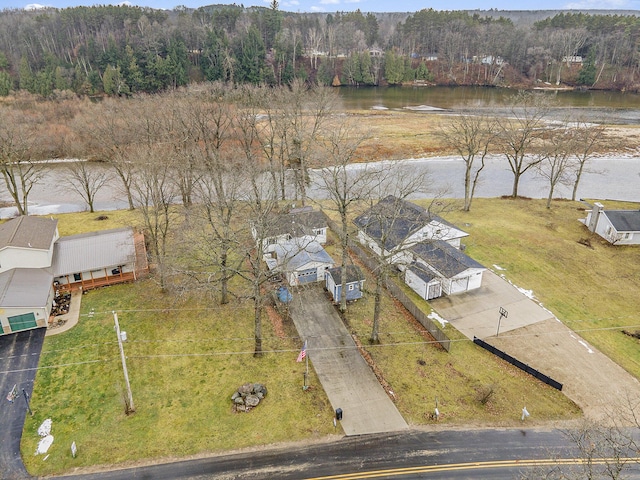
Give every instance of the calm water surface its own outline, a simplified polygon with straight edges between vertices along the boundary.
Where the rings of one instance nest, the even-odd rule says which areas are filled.
[[[364,88],[340,87],[340,94],[344,107],[350,109],[368,109],[377,108],[400,109],[423,106],[427,106],[456,111],[482,110],[489,109],[497,113],[506,112],[508,101],[517,91],[512,89],[477,87],[368,87]],[[555,105],[553,110],[556,117],[570,116],[580,114],[593,121],[617,124],[640,124],[640,95],[633,93],[594,91],[542,91],[541,93],[550,97]]]

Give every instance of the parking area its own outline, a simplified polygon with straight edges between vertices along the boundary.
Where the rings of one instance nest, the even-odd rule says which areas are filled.
[[[430,302],[432,307],[445,319],[469,338],[478,337],[563,384],[563,393],[580,407],[587,418],[599,421],[613,420],[620,425],[629,423],[628,399],[638,399],[640,395],[640,382],[634,377],[566,326],[551,313],[515,287],[494,273],[488,271],[484,274],[482,288],[471,292],[440,298]],[[500,328],[498,333],[501,306],[508,312],[508,317],[500,319]]]

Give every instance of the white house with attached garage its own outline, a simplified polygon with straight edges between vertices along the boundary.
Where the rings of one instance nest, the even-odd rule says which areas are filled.
[[[358,229],[358,237],[361,243],[383,257],[405,274],[405,282],[424,299],[436,298],[444,294],[450,295],[476,289],[481,286],[484,267],[461,251],[461,239],[469,235],[448,222],[425,209],[408,201],[389,196],[385,198],[358,217],[354,221]]]
[[[308,283],[325,281],[325,272],[335,265],[333,260],[319,243],[310,237],[301,237],[287,242],[279,243],[275,245],[272,254],[275,258],[276,263],[275,268],[284,274],[289,285],[294,286],[298,286]]]
[[[60,290],[87,289],[132,280],[148,269],[143,234],[137,234],[130,228],[125,228],[59,238],[57,220],[26,216],[21,216],[0,224],[0,334],[7,334],[19,331],[47,326],[56,297]]]
[[[592,232],[597,234],[612,244],[619,245],[640,245],[640,210],[605,210],[603,204],[596,202],[591,210],[587,210],[587,217],[579,220]]]

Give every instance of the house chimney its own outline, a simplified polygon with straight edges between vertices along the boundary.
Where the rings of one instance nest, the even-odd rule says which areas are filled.
[[[604,207],[600,202],[595,202],[589,218],[588,228],[591,232],[595,232],[600,214]]]

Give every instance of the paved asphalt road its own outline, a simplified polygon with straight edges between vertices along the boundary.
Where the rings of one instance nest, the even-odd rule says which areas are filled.
[[[46,331],[43,327],[8,335],[0,336],[0,479],[7,480],[29,478],[20,456],[20,442],[24,423],[27,412],[25,399],[22,393],[23,388],[30,398],[32,393],[34,380]],[[12,389],[15,384],[19,395],[12,404],[7,399],[7,395]]]
[[[333,475],[339,478],[463,479],[508,479],[521,478],[520,473],[526,471],[530,478],[542,478],[543,473],[551,471],[552,466],[542,466],[536,471],[526,468],[529,459],[574,458],[577,454],[573,445],[560,430],[447,430],[427,432],[411,430],[397,433],[347,437],[336,442],[302,446],[289,446],[152,466],[78,476],[63,477],[67,480],[120,480],[143,479],[166,480],[193,479],[275,479],[282,480],[315,478]],[[638,478],[638,463],[629,466],[625,478]],[[571,478],[586,478],[583,474]]]

